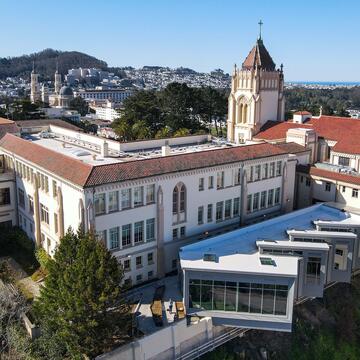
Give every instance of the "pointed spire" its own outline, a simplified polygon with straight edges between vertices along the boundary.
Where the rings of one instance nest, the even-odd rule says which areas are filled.
[[[32,74],[33,73],[35,73],[35,60],[33,60]]]
[[[56,63],[56,73],[58,73],[58,58],[57,56]]]

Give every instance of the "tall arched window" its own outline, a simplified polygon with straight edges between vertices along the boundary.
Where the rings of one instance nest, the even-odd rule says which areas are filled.
[[[243,123],[247,123],[247,106],[246,103],[243,107],[243,112],[242,121]]]
[[[186,187],[183,183],[179,183],[174,187],[173,194],[173,217],[174,215],[173,221],[176,222],[180,222],[185,221],[186,217]]]
[[[178,188],[176,185],[173,191],[173,214],[177,214],[178,212]]]
[[[180,189],[180,213],[183,212],[185,212],[185,207],[186,203],[185,205],[186,199],[186,190],[185,185],[182,185]]]

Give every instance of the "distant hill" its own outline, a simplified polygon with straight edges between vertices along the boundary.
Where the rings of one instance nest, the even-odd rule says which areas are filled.
[[[61,51],[50,49],[46,49],[40,52],[16,57],[0,58],[0,79],[3,79],[7,77],[20,77],[29,78],[33,65],[33,61],[35,61],[36,72],[40,74],[40,79],[48,80],[53,79],[54,73],[56,69],[56,62],[58,59],[59,71],[63,75],[67,73],[68,69],[82,67],[88,68],[89,67],[94,67],[102,69],[107,69],[107,63],[89,55],[75,51]]]

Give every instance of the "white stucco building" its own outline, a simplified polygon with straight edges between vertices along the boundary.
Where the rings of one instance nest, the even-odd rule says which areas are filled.
[[[144,141],[124,144],[50,125],[49,130],[50,135],[43,138],[35,134],[25,140],[8,134],[0,141],[0,151],[3,156],[6,172],[14,171],[14,185],[17,201],[16,207],[18,224],[39,244],[52,254],[64,233],[69,227],[76,229],[80,226],[87,230],[94,230],[123,265],[126,272],[125,282],[135,284],[178,270],[178,251],[180,247],[207,237],[213,233],[260,221],[293,210],[295,173],[296,163],[309,153],[301,146],[294,144],[273,145],[264,143],[246,146],[231,146],[213,141],[206,135],[165,140]]]

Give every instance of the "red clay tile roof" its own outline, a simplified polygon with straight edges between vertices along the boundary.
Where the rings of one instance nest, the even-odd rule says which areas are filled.
[[[310,152],[310,149],[305,149],[307,148],[303,146],[293,142],[287,142],[289,143],[284,142],[282,143],[275,144],[287,153],[292,154],[306,152]]]
[[[24,159],[34,163],[47,170],[75,184],[85,187],[95,186],[103,184],[125,181],[171,173],[203,168],[259,158],[264,158],[277,155],[284,155],[289,152],[286,146],[292,146],[294,150],[299,150],[299,146],[295,144],[289,145],[276,145],[267,143],[263,143],[245,146],[213,150],[154,158],[94,166],[82,162],[78,160],[23,139],[7,134],[4,138],[0,140],[0,147],[10,153],[14,153]]]
[[[20,130],[14,121],[3,118],[0,117],[0,139],[7,133],[16,133],[14,134],[20,133]]]
[[[310,167],[310,175],[315,176],[317,176],[328,179],[333,180],[349,183],[353,184],[360,185],[360,176],[356,176],[348,174],[340,173],[326,170],[314,167]]]
[[[306,111],[298,111],[293,114],[295,115],[312,115],[310,112]]]
[[[275,64],[272,59],[270,55],[264,45],[262,40],[258,39],[254,47],[253,47],[244,61],[241,68],[248,70],[255,69],[256,65],[260,68],[266,70],[271,71],[275,71]]]
[[[285,139],[287,130],[293,128],[305,128],[314,129],[318,136],[322,137],[328,140],[338,141],[332,150],[334,151],[353,154],[360,154],[360,120],[350,118],[330,116],[322,116],[319,118],[313,118],[304,124],[297,124],[289,121],[287,122],[280,122],[270,121],[266,123],[255,137],[256,139],[271,140],[281,140]]]
[[[185,171],[238,162],[251,159],[262,158],[278,155],[287,154],[287,152],[283,150],[279,146],[266,143],[259,144],[206,151],[155,158],[131,161],[122,163],[100,165],[93,168],[92,172],[85,186],[93,186],[108,183],[130,180],[169,173]]]
[[[28,161],[36,164],[40,167],[49,171],[77,185],[83,186],[85,183],[91,171],[92,167],[76,159],[64,155],[39,145],[15,136],[11,134],[6,134],[0,141],[0,147],[8,152],[13,153]]]

